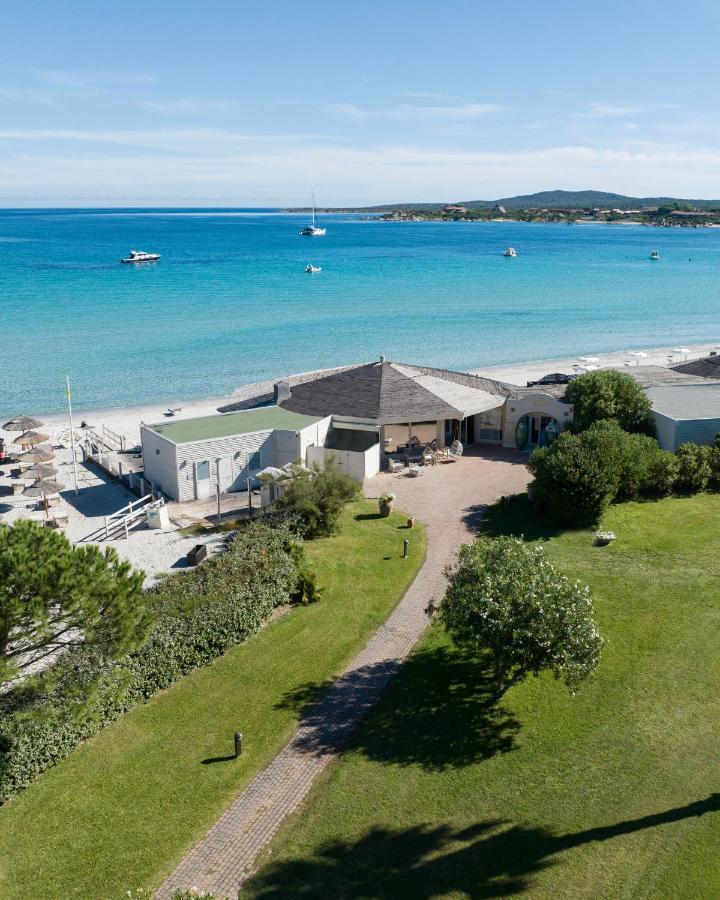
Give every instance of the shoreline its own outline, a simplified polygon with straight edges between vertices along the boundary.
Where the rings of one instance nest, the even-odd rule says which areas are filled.
[[[279,375],[274,379],[240,386],[229,394],[203,398],[150,402],[138,406],[94,409],[90,408],[73,409],[73,418],[76,429],[84,419],[91,425],[97,427],[104,425],[126,436],[131,445],[139,442],[141,422],[151,424],[171,420],[164,414],[171,408],[180,410],[172,420],[218,414],[219,408],[272,392],[274,382],[287,376]],[[710,341],[689,346],[687,354],[674,352],[670,346],[650,348],[643,351],[633,350],[594,353],[590,350],[582,356],[594,358],[586,364],[600,368],[609,367],[630,369],[638,365],[668,366],[720,351],[720,338],[717,344]],[[580,356],[570,357],[559,357],[468,369],[468,373],[480,375],[524,387],[527,381],[536,380],[552,372],[576,373],[583,364]],[[67,412],[38,414],[47,428],[58,433],[69,426]],[[339,367],[335,366],[295,374],[290,378],[333,371]],[[639,357],[630,354],[644,352],[647,356]],[[30,410],[28,414],[35,415],[36,411]]]

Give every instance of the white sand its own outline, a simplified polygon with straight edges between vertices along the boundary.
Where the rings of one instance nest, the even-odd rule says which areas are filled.
[[[598,357],[590,365],[623,369],[628,369],[637,365],[672,366],[690,360],[708,356],[710,352],[720,352],[720,344],[687,345],[688,354],[676,352],[672,347],[647,348],[609,353],[593,353],[591,347],[586,352],[575,357],[557,358],[510,365],[506,365],[470,370],[475,374],[523,386],[529,381],[536,380],[547,374],[557,372],[571,374],[583,371],[581,367],[586,364],[581,361],[580,357]],[[639,351],[648,354],[643,357],[632,356]]]

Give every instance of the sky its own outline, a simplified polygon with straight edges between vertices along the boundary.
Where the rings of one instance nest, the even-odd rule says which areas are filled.
[[[379,203],[489,199],[554,188],[607,190],[634,195],[720,198],[720,4],[711,0],[551,0],[500,4],[477,0],[365,0],[361,3],[224,0],[160,0],[138,5],[120,5],[102,0],[29,0],[5,14],[0,35],[0,204],[4,206],[306,206],[312,184],[320,206],[359,206]]]

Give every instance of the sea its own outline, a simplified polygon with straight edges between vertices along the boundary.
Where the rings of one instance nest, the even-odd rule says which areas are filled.
[[[77,409],[122,407],[227,394],[240,385],[294,373],[380,358],[463,370],[584,354],[720,340],[720,230],[581,224],[388,222],[341,214],[321,216],[325,237],[301,237],[298,232],[308,217],[271,210],[125,209],[0,209],[0,414],[51,413],[65,408],[65,376],[69,376]],[[124,265],[119,262],[132,248],[162,254],[156,264]],[[516,259],[502,256],[508,244],[519,250]],[[321,273],[305,274],[307,263],[321,267]],[[648,259],[652,249],[660,252],[659,262]]]

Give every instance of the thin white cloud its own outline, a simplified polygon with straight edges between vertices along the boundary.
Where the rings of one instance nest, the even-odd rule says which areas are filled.
[[[623,117],[636,115],[643,111],[641,106],[625,103],[591,103],[588,111],[579,115],[583,116],[601,118]]]
[[[80,89],[95,88],[99,86],[153,84],[156,80],[155,76],[145,73],[125,73],[93,70],[87,71],[61,70],[54,69],[52,70],[42,69],[34,71],[35,76],[38,80],[60,87]]]
[[[348,103],[335,103],[325,106],[326,111],[345,118],[358,121],[376,118],[402,120],[450,120],[473,119],[502,111],[504,107],[498,104],[488,103],[468,102],[470,103],[437,105],[399,104],[391,107],[381,108],[366,108]]]
[[[0,100],[5,100],[11,102],[30,103],[51,106],[55,105],[55,101],[52,95],[46,91],[40,90],[33,88],[6,86],[0,86]]]
[[[230,101],[222,99],[200,97],[183,97],[165,100],[142,100],[134,101],[133,106],[162,116],[183,115],[199,115],[211,113],[221,113],[231,111],[236,105]]]
[[[7,204],[17,197],[114,200],[166,198],[178,201],[213,196],[231,205],[251,196],[269,204],[305,204],[299,185],[315,183],[323,203],[335,205],[401,201],[491,198],[553,186],[613,190],[637,195],[720,196],[720,149],[636,142],[616,148],[569,145],[514,152],[462,150],[401,145],[356,146],[334,145],[318,140],[301,144],[296,141],[272,141],[247,143],[210,141],[205,145],[190,147],[181,156],[169,150],[155,154],[138,152],[95,155],[90,148],[72,148],[63,156],[53,143],[5,154],[0,176],[0,196]]]

